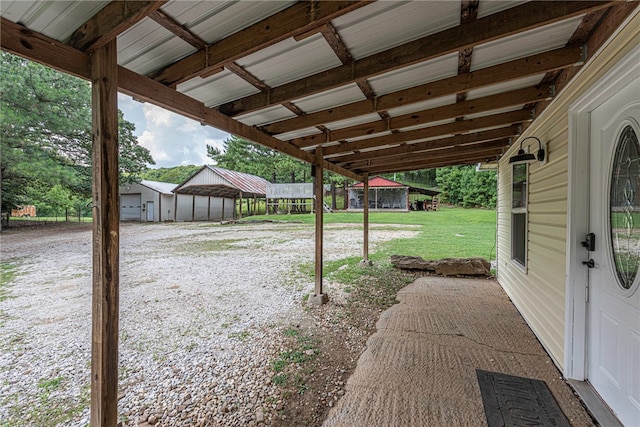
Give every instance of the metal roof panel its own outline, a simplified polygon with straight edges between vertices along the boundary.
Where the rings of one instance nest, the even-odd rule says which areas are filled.
[[[280,105],[274,105],[274,106],[253,112],[236,117],[237,120],[245,124],[252,126],[260,126],[290,118],[297,117],[297,115],[290,110]]]
[[[243,96],[254,94],[260,91],[252,85],[236,75],[227,70],[221,72],[205,78],[197,77],[178,85],[177,89],[181,92],[204,103],[207,107],[216,106],[228,101],[235,99],[238,95]]]
[[[54,39],[66,42],[77,28],[108,4],[109,1],[24,1],[8,1],[2,0],[0,4],[0,14],[13,22],[18,22],[32,29]]]
[[[359,59],[391,48],[427,35],[458,25],[460,21],[460,1],[440,1],[430,2],[424,1],[410,2],[382,1],[368,5],[332,21],[340,36],[354,58]]]
[[[484,0],[479,2],[478,11],[478,18],[480,18],[517,6],[527,2],[528,0],[496,0],[484,1]]]
[[[236,188],[244,193],[250,193],[264,196],[266,193],[266,187],[269,182],[261,177],[245,173],[225,169],[214,166],[207,165],[208,168],[235,186]]]
[[[119,64],[139,74],[145,75],[161,68],[165,65],[195,52],[195,48],[149,18],[145,18],[121,34],[118,38],[118,60]]]
[[[315,74],[341,65],[340,61],[322,35],[318,34],[296,42],[293,38],[289,38],[238,60],[237,63],[242,66],[250,73],[272,87],[279,86],[301,78]]]
[[[380,120],[380,116],[376,113],[365,115],[347,119],[336,121],[330,123],[324,124],[328,129],[333,130],[344,128],[361,124],[375,121]]]
[[[580,16],[574,18],[558,22],[545,26],[520,33],[507,37],[477,46],[473,51],[473,57],[471,67],[472,71],[546,51],[556,49],[565,46],[585,16]]]
[[[366,98],[358,86],[354,83],[329,90],[293,101],[295,105],[303,110],[304,112],[309,113],[343,105],[354,102],[364,100]]]
[[[390,109],[386,112],[392,117],[396,117],[401,115],[408,114],[429,109],[436,108],[441,106],[448,105],[456,103],[456,95],[449,95],[441,97],[424,101],[401,106],[396,108]]]
[[[447,55],[400,69],[368,79],[369,82],[377,95],[381,95],[401,90],[421,84],[457,75],[458,61],[458,52]]]
[[[214,43],[236,32],[296,3],[295,1],[252,1],[222,0],[212,1],[208,0],[202,1],[188,1],[181,0],[169,2],[161,8],[166,13],[209,44]]]
[[[475,89],[469,90],[467,93],[467,100],[470,100],[486,96],[488,96],[500,93],[534,86],[540,83],[545,74],[544,73],[503,82],[496,84]]]

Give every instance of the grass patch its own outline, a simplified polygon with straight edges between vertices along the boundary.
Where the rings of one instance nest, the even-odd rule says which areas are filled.
[[[17,265],[11,262],[0,262],[0,302],[6,300],[9,294],[9,288],[13,283],[18,276],[17,269]]]
[[[284,388],[295,389],[298,394],[303,394],[308,388],[302,376],[295,372],[306,363],[314,360],[318,354],[317,346],[319,343],[311,336],[303,334],[300,329],[292,328],[287,328],[281,332],[288,338],[290,349],[280,352],[276,359],[271,361],[271,368],[275,374],[272,378],[273,383]]]
[[[206,252],[232,250],[243,249],[246,239],[221,239],[219,240],[207,240],[184,243],[177,246],[176,250],[189,253],[194,252]]]
[[[482,257],[489,260],[495,258],[496,214],[495,210],[452,208],[444,208],[437,211],[385,212],[371,212],[369,216],[369,224],[408,225],[418,225],[418,236],[414,238],[395,239],[378,246],[377,252],[371,255],[371,259],[377,261],[395,254],[420,256],[426,259],[438,259],[450,257]],[[363,224],[363,214],[356,212],[327,213],[323,217],[323,224]],[[298,215],[271,215],[262,217],[251,217],[283,221],[301,221],[307,224],[313,224],[316,216],[308,213]],[[341,266],[342,260],[325,263],[323,267],[327,273]],[[303,266],[301,271],[307,274],[309,267]],[[375,233],[377,226],[369,232]],[[351,264],[353,260],[348,258],[347,262]],[[388,227],[388,229],[399,229],[396,227]]]

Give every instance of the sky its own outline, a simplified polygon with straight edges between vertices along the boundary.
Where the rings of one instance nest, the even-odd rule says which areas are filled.
[[[184,165],[198,165],[211,164],[212,160],[206,154],[206,144],[222,148],[224,140],[231,136],[227,133],[209,126],[203,126],[197,122],[148,103],[143,103],[133,100],[130,96],[118,94],[118,106],[122,111],[126,120],[135,124],[135,134],[138,138],[139,145],[148,148],[157,165],[151,165],[150,168],[169,167]]]

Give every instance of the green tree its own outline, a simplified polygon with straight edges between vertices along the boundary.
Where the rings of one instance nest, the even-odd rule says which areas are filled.
[[[246,140],[236,136],[232,136],[223,142],[224,146],[223,150],[207,145],[208,156],[219,166],[226,169],[252,174],[274,182],[290,182],[293,176],[296,182],[302,182],[306,178],[310,181],[310,165],[289,156]]]
[[[469,208],[476,207],[495,208],[497,199],[497,175],[495,171],[477,172],[474,166],[454,166],[450,167],[440,168],[436,170],[436,179],[442,193],[441,195],[442,201]]]
[[[186,180],[199,170],[200,170],[202,166],[192,165],[182,165],[177,167],[166,168],[148,169],[142,173],[142,179],[153,181],[155,181],[179,184]]]
[[[91,155],[92,135],[90,83],[5,52],[0,52],[0,177],[2,189],[2,211],[8,211],[17,204],[31,204],[52,206],[50,198],[45,197],[46,192],[56,186],[60,186],[77,198],[91,198]],[[135,180],[153,159],[148,150],[138,145],[134,132],[134,124],[125,121],[120,112],[119,119],[120,168],[122,180]]]

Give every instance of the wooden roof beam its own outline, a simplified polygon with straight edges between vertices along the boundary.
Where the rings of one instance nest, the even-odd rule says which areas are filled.
[[[210,69],[215,69],[291,37],[297,36],[331,21],[338,17],[370,3],[369,1],[312,1],[296,3],[292,6],[266,18],[207,47],[154,73],[151,77],[164,84],[174,87],[178,84],[205,73]]]
[[[243,124],[207,107],[203,103],[148,78],[135,73],[124,67],[118,66],[118,87],[121,92],[189,118],[250,140],[308,163],[313,163],[315,159],[314,155],[298,148],[287,142],[276,139],[250,126]],[[0,44],[2,49],[84,79],[89,79],[91,75],[90,55],[60,43],[41,34],[27,30],[22,26],[2,18],[0,22]],[[325,161],[324,168],[355,180],[359,180],[363,178],[350,171]]]
[[[414,158],[422,152],[460,146],[467,144],[475,144],[480,142],[516,136],[520,133],[520,126],[516,125],[485,131],[438,139],[411,144],[406,144],[395,147],[368,151],[346,156],[331,160],[335,163],[351,168],[373,161],[382,162],[390,162],[393,160]]]
[[[85,52],[90,53],[114,39],[120,34],[160,8],[168,0],[160,0],[156,1],[113,1],[106,6],[76,30],[71,36],[70,41],[70,45],[75,48]]]
[[[481,69],[467,74],[459,75],[420,85],[415,87],[378,96],[373,100],[363,100],[344,105],[307,114],[302,117],[288,119],[264,126],[263,129],[272,134],[278,134],[311,127],[318,124],[331,122],[346,119],[428,100],[519,78],[574,66],[583,61],[582,46],[570,46],[537,54],[505,63]]]
[[[420,125],[477,113],[487,112],[496,109],[523,105],[541,100],[552,98],[552,85],[543,85],[539,87],[533,87],[515,90],[457,103],[394,117],[384,121],[380,120],[331,131],[328,140],[319,141],[316,135],[294,139],[289,142],[300,147],[307,143],[314,141],[316,145],[327,142],[339,141],[369,135],[373,135],[383,132]]]
[[[460,121],[433,126],[410,131],[350,142],[345,142],[339,145],[324,147],[324,152],[325,156],[345,154],[358,150],[373,148],[379,146],[402,143],[420,139],[440,136],[444,136],[450,134],[462,134],[466,132],[497,126],[502,126],[529,121],[533,119],[531,110],[524,109],[509,112],[490,115],[473,119],[468,119]]]
[[[397,164],[390,164],[382,166],[370,167],[365,167],[354,170],[360,174],[378,174],[436,168],[441,167],[459,165],[472,164],[497,160],[502,155],[504,148],[489,150],[480,154],[471,156],[467,155],[452,155],[448,157],[444,157],[429,159],[428,158]]]
[[[428,60],[469,47],[542,26],[609,6],[611,2],[601,1],[577,2],[573,1],[556,1],[552,2],[530,2],[439,32],[361,59],[275,88],[267,94],[255,94],[220,105],[219,110],[227,115],[234,116],[307,96],[391,71],[400,68]]]
[[[159,8],[148,16],[157,23],[197,49],[206,49],[207,43],[182,25],[173,18],[161,10]]]
[[[395,166],[409,162],[414,162],[426,159],[433,160],[445,158],[449,158],[453,156],[460,157],[466,156],[468,157],[480,154],[485,154],[487,150],[504,149],[510,145],[510,138],[491,140],[463,146],[452,146],[416,153],[410,156],[405,155],[386,158],[387,159],[371,159],[367,161],[359,162],[349,165],[350,169],[370,168],[374,167]]]

